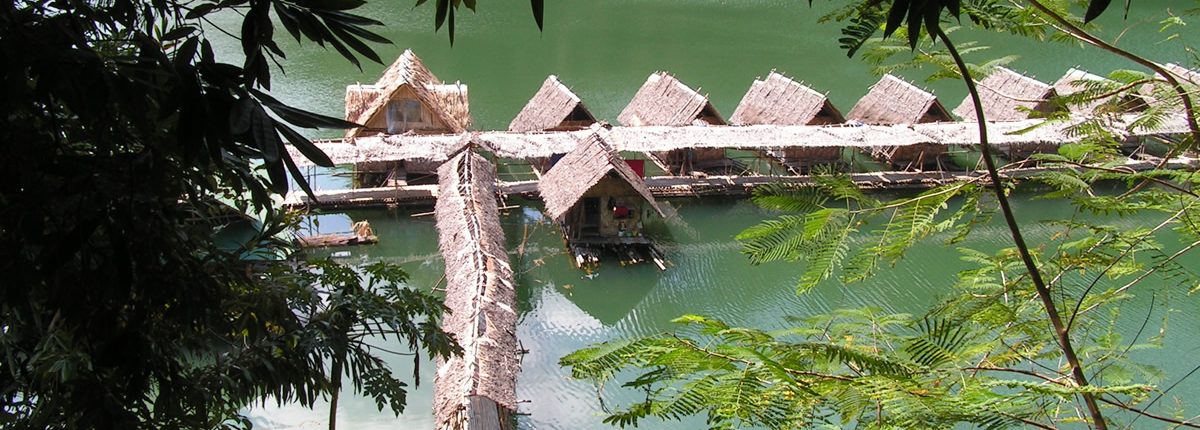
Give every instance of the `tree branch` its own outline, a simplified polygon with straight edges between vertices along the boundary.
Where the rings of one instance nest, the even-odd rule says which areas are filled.
[[[1056,335],[1060,347],[1071,368],[1073,378],[1078,386],[1085,387],[1089,385],[1081,364],[1072,344],[1067,330],[1057,310],[1050,291],[1046,286],[1024,239],[1006,196],[1003,184],[991,155],[991,149],[988,142],[986,120],[977,88],[964,61],[951,41],[939,25],[930,29],[936,31],[934,35],[941,40],[954,60],[961,73],[973,103],[979,131],[981,154],[991,180],[992,186],[1017,249],[1041,300]],[[1097,430],[1107,430],[1107,425],[1092,393],[1084,392],[1082,396]]]

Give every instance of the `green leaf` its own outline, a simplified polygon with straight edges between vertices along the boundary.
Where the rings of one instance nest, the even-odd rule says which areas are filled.
[[[279,122],[275,122],[275,129],[290,143],[307,158],[316,165],[323,167],[334,167],[333,161],[322,151],[309,140],[305,138],[285,124]]]
[[[539,31],[544,31],[544,0],[530,0],[531,9],[534,19]]]
[[[1099,17],[1107,9],[1111,2],[1111,0],[1090,0],[1084,17],[1084,22],[1088,23]]]

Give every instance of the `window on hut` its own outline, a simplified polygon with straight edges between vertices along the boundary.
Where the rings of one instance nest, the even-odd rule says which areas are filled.
[[[395,134],[401,133],[414,128],[422,122],[421,117],[421,103],[417,100],[407,99],[389,101],[387,111],[387,125],[388,133]]]

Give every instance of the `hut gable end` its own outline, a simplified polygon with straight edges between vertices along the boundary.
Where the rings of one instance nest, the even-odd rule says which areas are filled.
[[[613,148],[600,136],[599,131],[589,135],[578,144],[575,149],[568,153],[543,177],[538,186],[547,211],[554,220],[561,221],[574,205],[599,183],[607,178],[616,179],[622,182],[648,202],[659,214],[663,215],[652,194],[643,181],[625,162]],[[614,185],[606,182],[606,188]]]
[[[1087,81],[1116,83],[1108,79],[1076,68],[1071,68],[1060,79],[1055,82],[1053,86],[1057,94],[1061,96],[1068,96],[1088,89]],[[1107,103],[1117,102],[1121,103],[1117,108],[1123,110],[1132,110],[1140,108],[1144,103],[1137,97],[1125,97],[1118,99],[1117,94],[1108,97],[1100,98],[1068,106],[1072,112],[1083,113],[1093,113],[1099,107]]]
[[[431,127],[454,133],[464,132],[470,125],[469,103],[467,87],[461,84],[444,84],[426,68],[422,61],[410,50],[406,50],[399,58],[386,69],[379,80],[373,85],[353,85],[347,88],[346,103],[346,120],[367,126],[367,129],[378,130],[380,124],[386,124],[386,114],[389,102],[394,100],[415,99],[421,103],[422,119]],[[364,132],[363,127],[347,130],[347,137],[355,137]]]
[[[824,95],[773,70],[765,80],[755,80],[729,119],[732,125],[809,125],[839,123],[845,122],[843,116]]]
[[[869,91],[864,97],[859,100],[847,115],[848,119],[866,124],[880,125],[911,124],[930,122],[953,121],[946,110],[932,93],[921,89],[893,75],[885,74]]]
[[[1003,67],[998,67],[994,72],[978,83],[978,88],[986,121],[1017,121],[1031,118],[1028,110],[1048,112],[1054,109],[1048,100],[1056,95],[1054,88],[1049,85]],[[973,104],[969,96],[953,111],[965,121],[976,121]]]
[[[514,132],[524,132],[543,131],[566,127],[585,127],[596,122],[595,118],[585,107],[578,96],[558,80],[557,76],[549,75],[540,88],[513,120],[510,124],[508,130]]]
[[[724,125],[725,121],[711,104],[706,97],[681,82],[672,75],[661,71],[650,75],[631,101],[618,116],[618,121],[625,126],[681,126],[692,125],[697,120],[702,119],[710,124]]]

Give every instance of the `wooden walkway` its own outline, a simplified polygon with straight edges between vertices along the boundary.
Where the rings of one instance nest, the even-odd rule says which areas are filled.
[[[435,211],[440,250],[445,262],[445,305],[452,311],[443,317],[443,329],[452,334],[463,349],[462,355],[438,360],[434,388],[434,413],[436,430],[504,430],[514,428],[516,407],[516,379],[519,373],[520,348],[516,336],[517,320],[515,287],[496,201],[495,165],[471,151],[464,151],[443,164],[439,170],[438,198]]]

